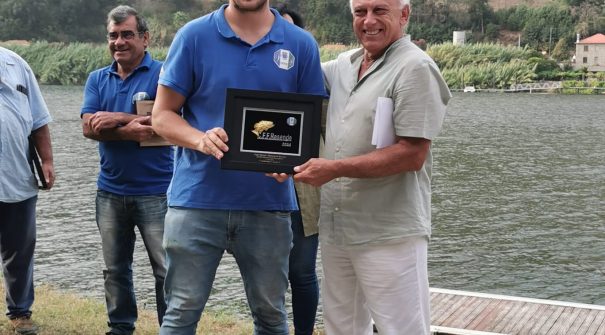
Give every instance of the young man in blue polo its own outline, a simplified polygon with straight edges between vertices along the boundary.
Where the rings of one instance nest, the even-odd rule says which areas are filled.
[[[285,21],[277,11],[270,9],[268,0],[231,0],[217,11],[188,23],[176,35],[160,76],[152,123],[155,131],[179,147],[176,157],[175,172],[168,194],[169,206],[165,224],[164,244],[167,254],[167,272],[165,291],[168,308],[159,334],[194,334],[202,312],[210,294],[215,274],[224,251],[232,253],[239,265],[257,334],[288,334],[287,315],[285,308],[285,293],[288,286],[288,258],[292,238],[290,212],[297,209],[292,179],[282,183],[260,172],[221,170],[220,160],[228,149],[228,135],[223,128],[226,88],[235,88],[325,95],[317,44],[309,33]]]

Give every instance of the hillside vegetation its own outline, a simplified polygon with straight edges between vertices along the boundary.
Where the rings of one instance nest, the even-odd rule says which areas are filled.
[[[537,50],[544,50],[557,59],[569,58],[574,45],[576,33],[584,37],[599,32],[605,32],[605,0],[411,0],[412,10],[408,32],[415,39],[424,39],[429,45],[452,41],[452,31],[463,30],[468,32],[469,42],[498,42],[503,37],[517,37],[516,41]],[[147,19],[151,31],[152,45],[163,47],[169,46],[176,31],[184,24],[219,7],[227,0],[100,0],[85,2],[78,0],[61,0],[61,7],[52,1],[26,0],[1,0],[0,5],[0,40],[21,40],[71,43],[78,42],[104,43],[106,13],[117,4],[133,4]],[[351,26],[351,15],[347,0],[271,0],[272,5],[285,1],[290,8],[299,11],[305,19],[307,29],[312,32],[321,45],[335,43],[348,45],[356,42]],[[508,38],[504,40],[514,44],[515,39]]]
[[[488,0],[488,5],[494,10],[506,9],[508,8],[515,7],[520,5],[524,5],[529,7],[538,8],[548,4],[556,3],[556,0]]]

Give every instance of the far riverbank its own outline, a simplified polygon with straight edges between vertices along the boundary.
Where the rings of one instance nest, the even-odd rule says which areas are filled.
[[[534,50],[512,46],[483,43],[459,45],[445,43],[429,45],[426,51],[438,64],[449,87],[454,90],[463,89],[469,85],[479,89],[487,89],[510,90],[514,85],[552,81],[562,81],[562,87],[571,87],[584,88],[581,90],[561,90],[560,93],[569,94],[586,94],[591,88],[605,88],[605,72],[591,72],[579,70],[575,71],[570,68],[561,68],[555,61],[545,58]],[[41,84],[58,85],[83,85],[91,71],[108,65],[112,62],[106,45],[101,44],[79,43],[62,44],[41,41],[28,44],[0,44],[5,47],[14,51],[20,55],[29,63]],[[354,45],[330,44],[320,46],[320,57],[323,62],[335,59],[340,52],[359,47]],[[155,59],[164,60],[169,48],[156,48],[152,46],[148,50]]]

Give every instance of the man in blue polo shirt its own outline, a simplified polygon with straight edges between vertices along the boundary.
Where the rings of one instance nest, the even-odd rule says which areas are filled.
[[[284,304],[288,280],[288,258],[292,238],[290,212],[298,209],[292,180],[281,183],[263,173],[221,170],[220,160],[227,149],[228,135],[223,128],[226,88],[253,89],[271,91],[325,94],[317,44],[309,33],[285,21],[275,10],[271,10],[267,0],[232,0],[218,10],[186,24],[176,35],[161,73],[153,116],[153,127],[159,134],[179,146],[176,157],[175,173],[168,192],[169,208],[166,217],[164,243],[167,254],[167,271],[165,291],[168,308],[159,334],[193,334],[210,293],[216,270],[224,251],[233,254],[239,266],[257,334],[288,334],[287,315]]]
[[[109,320],[109,334],[132,334],[137,316],[137,308],[132,280],[132,267],[134,244],[136,238],[134,228],[138,228],[148,252],[155,279],[158,320],[160,325],[166,308],[163,293],[163,286],[165,275],[165,255],[162,246],[164,216],[167,208],[166,191],[172,175],[173,151],[171,147],[141,147],[139,142],[151,139],[154,134],[150,122],[150,116],[137,116],[134,101],[142,98],[153,100],[157,89],[157,82],[161,67],[161,63],[152,59],[146,51],[149,41],[149,32],[144,19],[130,6],[118,6],[108,13],[108,45],[114,61],[110,66],[96,70],[90,74],[85,87],[83,106],[81,112],[83,131],[85,137],[98,141],[101,164],[97,185],[96,208],[96,219],[101,237],[104,261],[107,268],[104,272],[106,301]]]

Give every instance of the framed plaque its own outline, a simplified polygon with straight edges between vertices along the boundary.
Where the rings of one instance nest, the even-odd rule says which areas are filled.
[[[319,149],[321,114],[323,97],[318,95],[235,89],[227,88],[224,124],[224,128],[229,137],[229,149],[221,160],[221,168],[252,171],[285,173],[292,174],[295,166],[303,164],[312,157],[318,157]]]
[[[142,116],[150,116],[153,108],[154,100],[139,100],[135,102],[137,115]],[[173,145],[162,137],[156,134],[154,134],[150,140],[140,142],[140,147],[157,146],[168,146]]]

